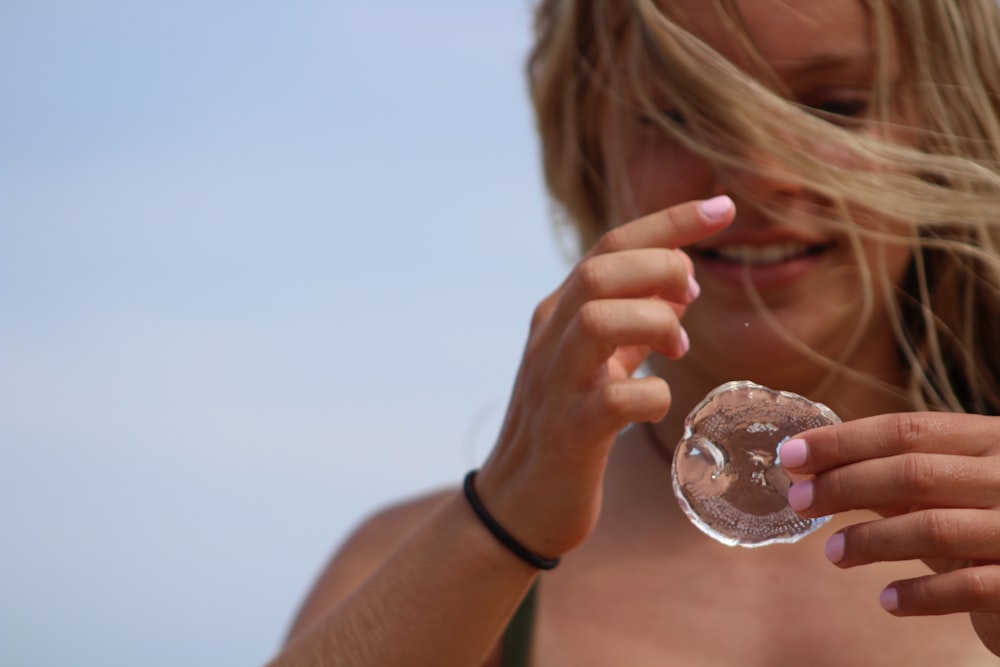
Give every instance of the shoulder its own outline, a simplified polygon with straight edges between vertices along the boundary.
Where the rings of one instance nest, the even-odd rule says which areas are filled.
[[[335,555],[331,563],[343,566],[350,564],[365,571],[365,576],[373,570],[403,542],[423,520],[431,515],[456,493],[456,489],[449,488],[391,504],[375,512],[360,524]]]
[[[307,596],[290,630],[288,639],[291,640],[348,595],[372,573],[405,541],[420,523],[438,510],[456,493],[457,489],[446,489],[389,505],[375,512],[363,521],[333,555]]]

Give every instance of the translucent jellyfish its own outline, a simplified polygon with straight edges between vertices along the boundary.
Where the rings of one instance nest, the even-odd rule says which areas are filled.
[[[747,381],[726,383],[712,391],[686,418],[684,435],[675,450],[672,475],[674,492],[684,512],[700,530],[724,544],[751,547],[794,542],[817,529],[830,518],[806,519],[796,514],[787,504],[787,493],[793,481],[782,470],[777,452],[778,447],[796,433],[815,427],[839,423],[840,419],[826,406],[789,392],[775,390]]]

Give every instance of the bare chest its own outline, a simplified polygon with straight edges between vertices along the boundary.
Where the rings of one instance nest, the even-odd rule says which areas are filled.
[[[536,629],[535,664],[550,666],[643,665],[678,664],[704,666],[867,665],[959,666],[998,665],[998,659],[981,646],[966,616],[897,619],[883,611],[877,601],[882,586],[897,577],[924,573],[918,566],[899,568],[875,566],[867,572],[838,570],[829,564],[801,562],[790,568],[777,561],[744,562],[687,557],[658,569],[642,563],[624,564],[621,570],[574,571],[542,583]]]

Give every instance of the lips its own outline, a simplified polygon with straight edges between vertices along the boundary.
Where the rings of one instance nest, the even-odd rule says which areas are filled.
[[[781,287],[800,281],[819,267],[823,257],[837,245],[831,241],[783,233],[762,235],[743,234],[736,236],[713,239],[711,243],[695,246],[689,249],[692,258],[697,265],[697,272],[699,281],[709,274],[726,283],[743,288],[749,283],[759,288]]]
[[[810,243],[795,241],[786,241],[773,243],[757,244],[728,244],[710,248],[695,249],[697,253],[708,259],[757,266],[775,264],[817,255],[821,254],[831,247],[832,243]]]

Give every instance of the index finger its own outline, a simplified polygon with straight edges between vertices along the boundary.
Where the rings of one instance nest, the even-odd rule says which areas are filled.
[[[695,242],[716,232],[728,225],[733,220],[735,209],[733,201],[726,194],[706,200],[688,202],[661,210],[616,227],[603,235],[587,256],[627,250],[654,247],[677,248]]]
[[[778,451],[784,467],[799,474],[816,474],[827,470],[863,460],[893,456],[908,453],[936,453],[971,456],[981,456],[991,452],[1000,444],[1000,418],[979,415],[923,412],[890,414],[860,419],[806,431],[785,442]]]

